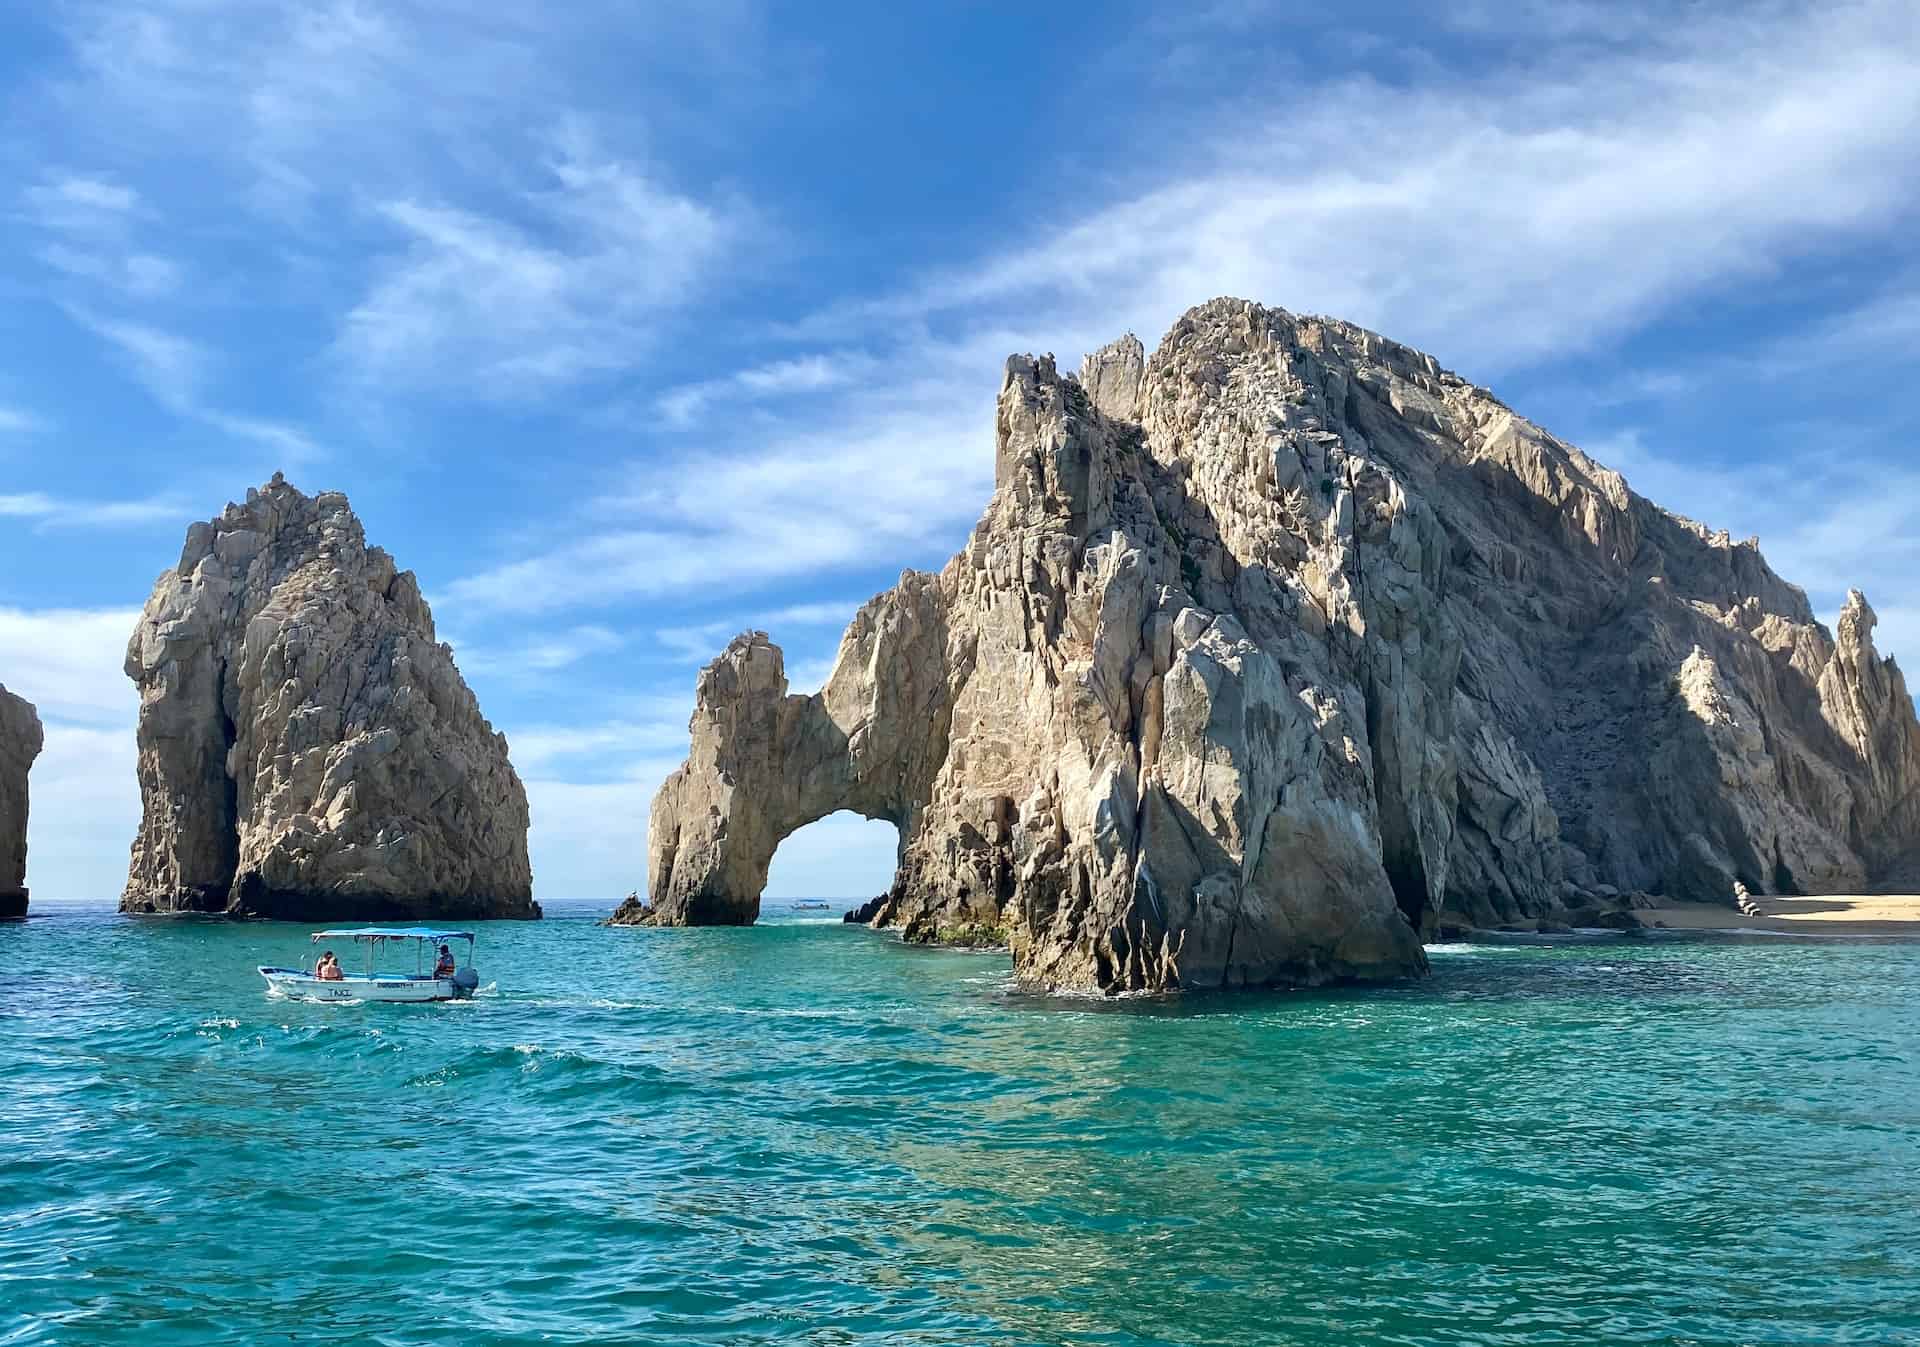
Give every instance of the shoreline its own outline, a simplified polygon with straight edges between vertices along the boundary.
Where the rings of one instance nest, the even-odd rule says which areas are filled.
[[[1747,916],[1732,908],[1703,903],[1676,903],[1638,911],[1636,915],[1650,926],[1657,922],[1675,931],[1744,933],[1751,932],[1830,936],[1856,935],[1920,937],[1920,895],[1846,895],[1795,897],[1755,895],[1752,900],[1761,915]]]
[[[1637,924],[1626,927],[1566,927],[1547,917],[1537,927],[1524,925],[1465,930],[1432,943],[1579,934],[1589,936],[1670,934],[1696,936],[1782,935],[1809,938],[1869,937],[1920,940],[1920,895],[1826,895],[1809,897],[1755,896],[1752,901],[1761,911],[1749,916],[1728,905],[1698,902],[1667,902],[1654,907],[1625,909],[1613,915],[1631,916]]]

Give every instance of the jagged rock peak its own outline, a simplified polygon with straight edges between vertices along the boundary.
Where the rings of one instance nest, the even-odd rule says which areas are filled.
[[[435,628],[414,576],[366,541],[361,524],[340,492],[305,495],[278,475],[214,519],[190,526],[178,564],[160,576],[128,646],[126,670],[139,689],[138,768],[144,809],[121,906],[129,912],[208,911],[304,920],[536,917],[527,850],[528,808],[504,740],[486,721]]]
[[[1096,409],[1110,418],[1123,421],[1137,420],[1142,378],[1145,364],[1145,350],[1139,339],[1131,332],[1083,358],[1079,381]]]
[[[29,811],[28,775],[44,744],[42,727],[34,706],[0,685],[0,919],[19,918],[27,913],[28,893],[25,884]]]
[[[1920,801],[1920,728],[1898,670],[1872,653],[1869,610],[1850,600],[1837,644],[1756,547],[1659,509],[1609,470],[1423,354],[1347,323],[1219,298],[1182,315],[1149,358],[1131,337],[1091,354],[1073,379],[1046,356],[1008,359],[996,414],[995,492],[966,546],[938,575],[910,574],[859,612],[819,695],[787,695],[778,650],[759,635],[734,643],[701,677],[689,758],[654,799],[647,921],[750,921],[773,847],[792,829],[842,807],[895,822],[902,834],[896,879],[874,920],[914,938],[972,943],[1003,934],[1022,979],[1044,988],[1115,991],[1415,974],[1442,907],[1475,924],[1539,917],[1641,891],[1729,902],[1736,882],[1753,891],[1856,889],[1912,844]]]

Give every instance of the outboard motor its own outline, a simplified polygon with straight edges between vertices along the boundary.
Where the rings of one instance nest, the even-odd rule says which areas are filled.
[[[471,997],[477,988],[479,980],[476,970],[470,965],[458,969],[451,977],[456,997]]]

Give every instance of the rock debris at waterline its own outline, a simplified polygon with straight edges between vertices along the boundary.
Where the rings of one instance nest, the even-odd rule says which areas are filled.
[[[0,920],[24,917],[28,906],[26,879],[29,809],[29,772],[44,743],[43,731],[34,706],[0,685]]]
[[[648,906],[627,904],[615,920],[694,925],[751,922],[775,846],[796,828],[842,808],[895,823],[902,837],[895,882],[872,920],[926,941],[1004,932],[1020,978],[1041,988],[1121,991],[1386,978],[1418,973],[1441,908],[1480,927],[1611,905],[1639,891],[1726,903],[1738,881],[1757,893],[1860,890],[1920,837],[1920,728],[1899,670],[1873,650],[1873,611],[1852,593],[1834,639],[1756,547],[1655,507],[1612,472],[1419,353],[1350,325],[1222,298],[1186,313],[1150,359],[1131,336],[1088,357],[1077,380],[1045,358],[1011,357],[997,406],[995,493],[966,547],[939,574],[911,573],[856,614],[821,693],[788,696],[781,653],[761,632],[739,636],[699,677],[689,756],[652,802]]]
[[[190,527],[178,565],[160,576],[127,649],[126,671],[139,688],[138,767],[144,811],[120,908],[137,913],[199,911],[305,920],[536,917],[527,847],[528,805],[504,738],[487,722],[436,631],[415,579],[379,547],[369,547],[344,494],[305,495],[276,476],[219,517]]]

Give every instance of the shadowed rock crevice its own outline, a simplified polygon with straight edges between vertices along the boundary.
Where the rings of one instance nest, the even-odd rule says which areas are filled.
[[[179,563],[159,578],[128,648],[127,672],[141,692],[138,771],[144,808],[121,905],[129,913],[208,912],[307,920],[536,917],[526,845],[528,806],[502,737],[492,730],[436,633],[412,572],[398,571],[386,551],[366,545],[360,523],[338,492],[307,497],[277,477],[214,520],[191,526]]]
[[[872,919],[918,940],[1003,932],[1021,979],[1049,989],[1158,990],[1402,976],[1425,968],[1418,939],[1447,907],[1479,923],[1540,916],[1631,889],[1727,901],[1733,886],[1857,887],[1912,852],[1920,779],[1920,731],[1898,670],[1871,649],[1871,611],[1855,596],[1834,640],[1756,549],[1657,509],[1610,472],[1423,355],[1347,324],[1221,299],[1186,313],[1150,358],[1131,336],[1089,356],[1076,380],[1042,356],[1009,359],[996,415],[996,492],[966,546],[938,575],[910,574],[856,617],[821,695],[787,698],[776,649],[759,634],[739,639],[702,674],[689,758],[653,803],[648,921],[751,920],[772,848],[793,826],[841,807],[895,821],[902,831],[897,877]]]

